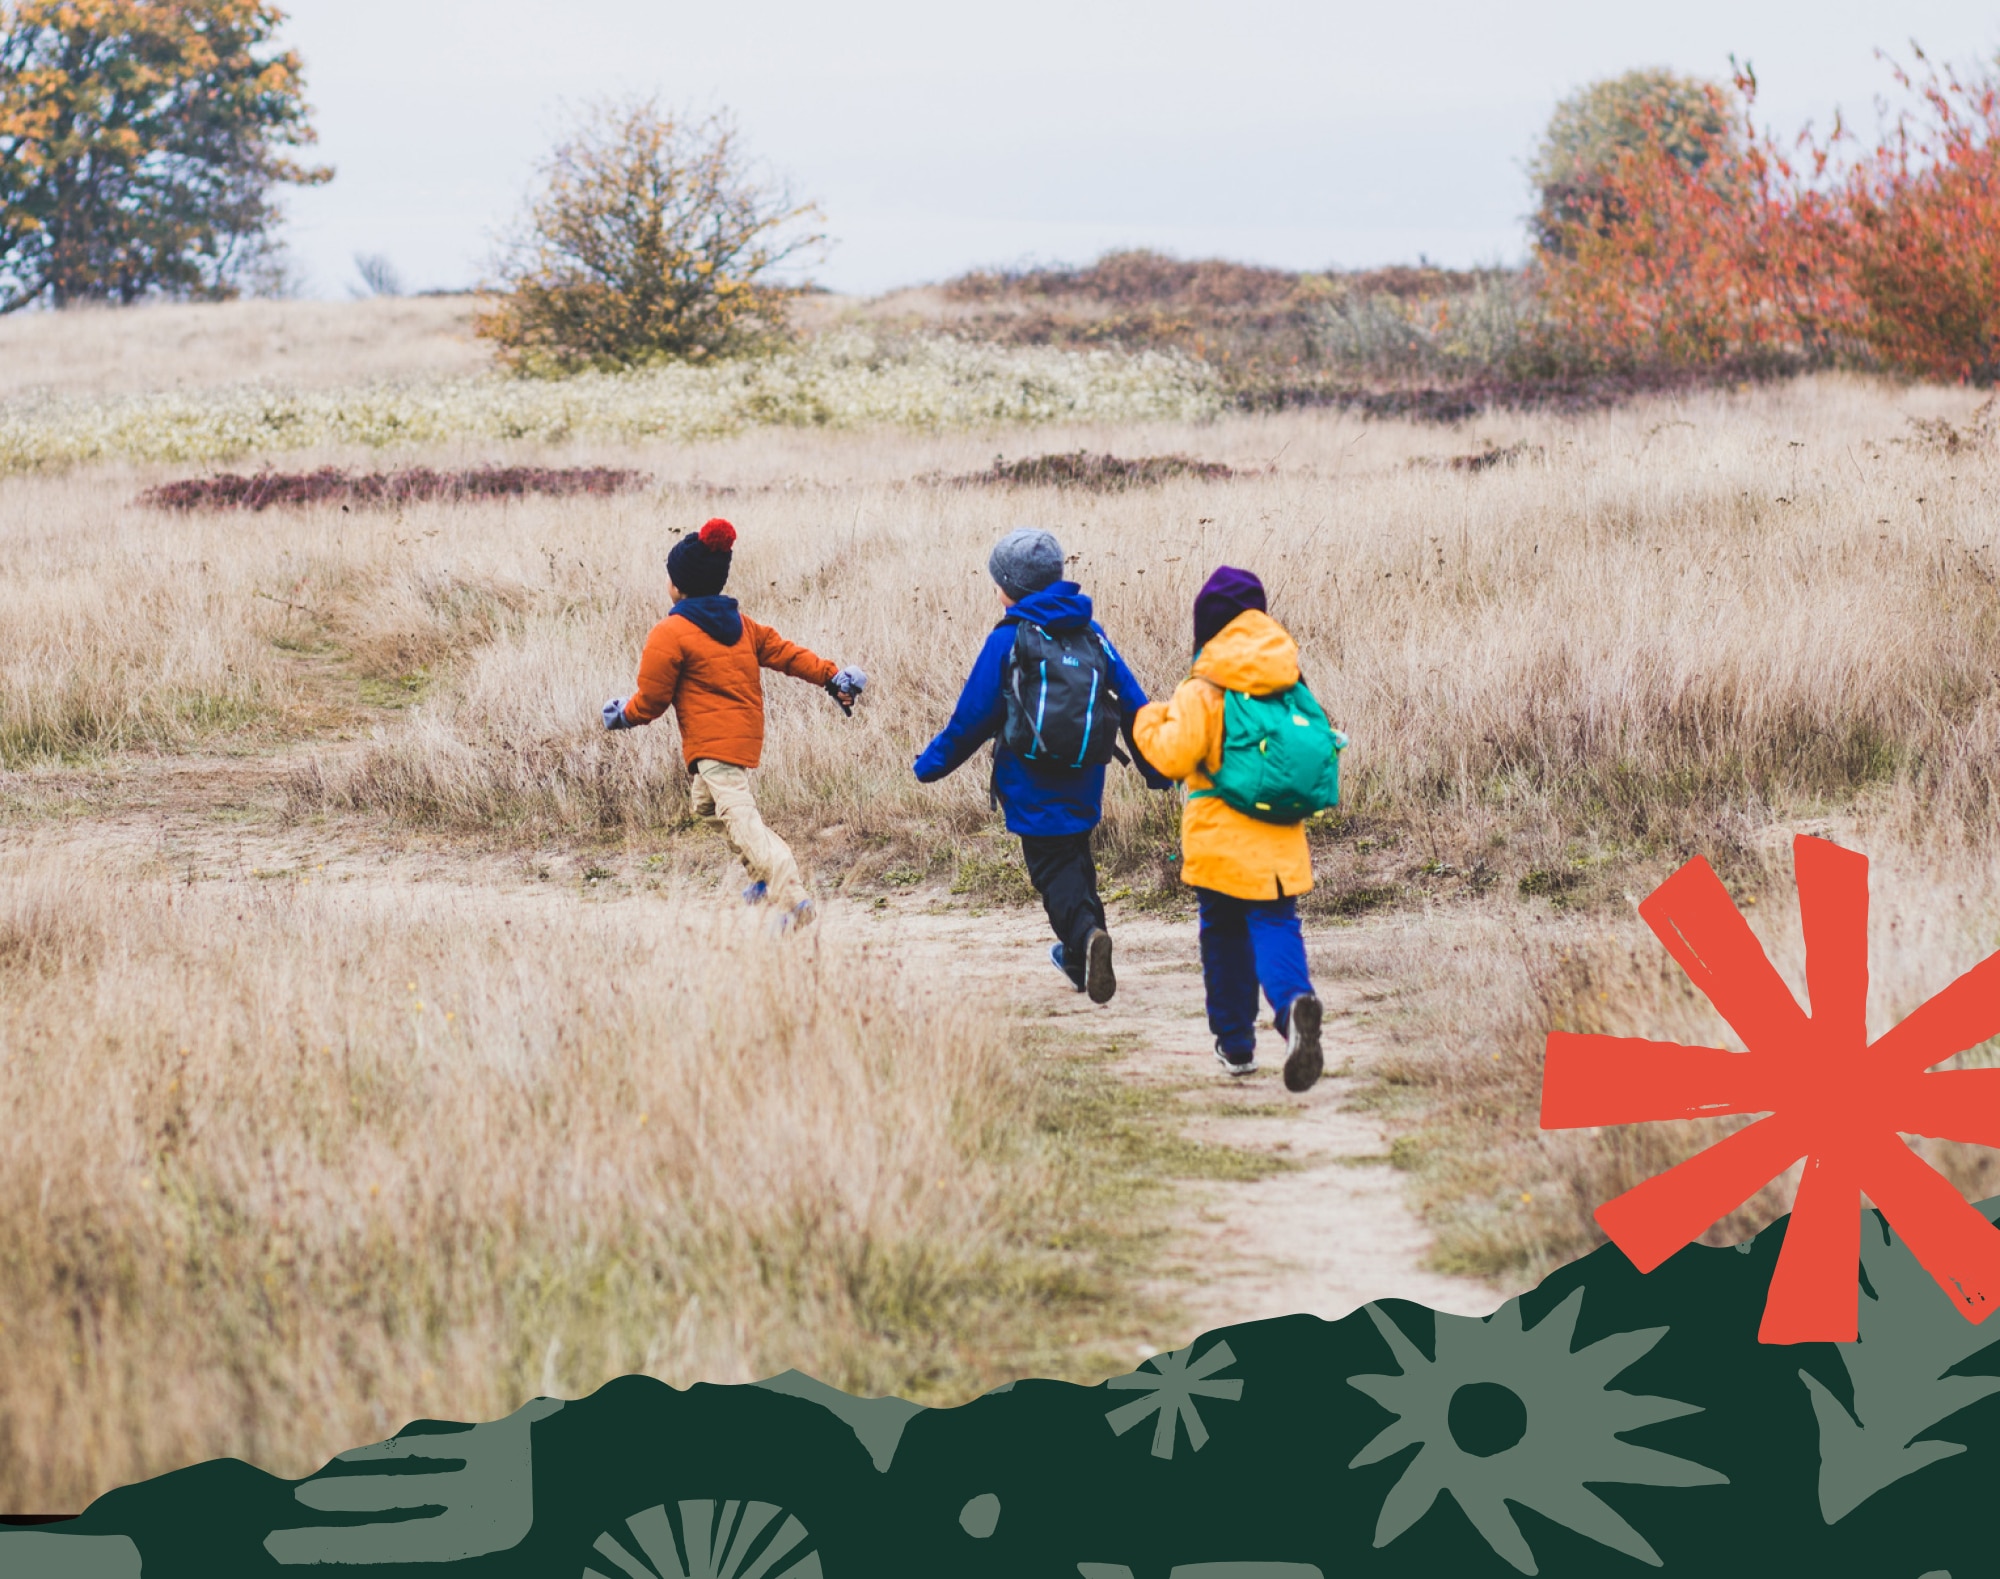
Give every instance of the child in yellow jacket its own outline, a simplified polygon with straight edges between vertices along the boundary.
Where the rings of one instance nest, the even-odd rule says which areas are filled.
[[[1208,1013],[1217,1058],[1232,1076],[1255,1072],[1256,1012],[1260,985],[1287,1043],[1284,1082],[1292,1092],[1308,1090],[1322,1075],[1322,1006],[1311,982],[1296,901],[1314,885],[1305,827],[1251,819],[1212,793],[1212,775],[1220,769],[1227,691],[1270,696],[1300,681],[1296,643],[1267,612],[1265,590],[1256,575],[1225,565],[1206,582],[1194,603],[1195,657],[1191,673],[1168,703],[1150,703],[1134,719],[1134,739],[1147,761],[1165,777],[1185,781],[1190,792],[1183,813],[1183,881],[1196,890],[1200,913],[1200,940]]]

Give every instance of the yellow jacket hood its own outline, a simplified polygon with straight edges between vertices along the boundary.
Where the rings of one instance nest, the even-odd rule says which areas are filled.
[[[1285,690],[1299,682],[1298,646],[1282,626],[1264,612],[1251,609],[1237,616],[1203,648],[1194,661],[1193,674],[1227,690],[1266,695]]]
[[[1300,680],[1296,645],[1282,627],[1265,613],[1248,610],[1230,622],[1199,654],[1192,671],[1168,703],[1151,703],[1134,720],[1134,740],[1154,769],[1198,792],[1211,787],[1209,773],[1219,759],[1225,730],[1227,690],[1266,695],[1287,689]],[[1187,885],[1249,900],[1283,899],[1308,892],[1313,885],[1311,855],[1304,825],[1269,824],[1246,817],[1217,796],[1196,794],[1186,800],[1183,815],[1183,880]]]

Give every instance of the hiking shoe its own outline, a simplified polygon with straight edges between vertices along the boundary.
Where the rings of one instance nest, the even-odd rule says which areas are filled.
[[[1064,946],[1059,941],[1051,949],[1051,961],[1077,991],[1084,991],[1085,984],[1079,981],[1071,971],[1066,961]]]
[[[1112,940],[1107,932],[1100,928],[1092,930],[1087,940],[1084,989],[1093,1003],[1102,1005],[1115,995],[1116,983],[1113,968]]]
[[[754,883],[742,893],[745,904],[753,906],[761,904],[766,900],[768,893],[768,884],[761,880]]]
[[[1258,1068],[1254,1050],[1244,1055],[1240,1061],[1224,1052],[1218,1039],[1214,1046],[1214,1055],[1218,1061],[1231,1076],[1242,1076],[1254,1073]]]
[[[1294,1001],[1289,1012],[1288,1052],[1283,1072],[1285,1086],[1291,1092],[1302,1092],[1311,1088],[1322,1076],[1323,1058],[1321,1046],[1322,1006],[1317,996],[1307,992]]]
[[[818,920],[818,912],[810,898],[802,900],[777,921],[776,931],[781,935],[805,931],[813,926]]]

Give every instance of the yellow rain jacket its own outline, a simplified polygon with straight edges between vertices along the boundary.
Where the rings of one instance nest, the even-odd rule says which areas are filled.
[[[1238,615],[1197,654],[1190,678],[1180,685],[1170,702],[1149,704],[1136,714],[1133,739],[1159,774],[1186,782],[1189,791],[1208,789],[1219,766],[1224,732],[1225,692],[1232,689],[1262,696],[1287,689],[1300,679],[1296,644],[1280,624],[1262,612],[1251,610]],[[1303,824],[1288,826],[1263,822],[1236,811],[1217,796],[1189,797],[1183,811],[1183,882],[1247,901],[1302,895],[1313,887],[1311,859]]]

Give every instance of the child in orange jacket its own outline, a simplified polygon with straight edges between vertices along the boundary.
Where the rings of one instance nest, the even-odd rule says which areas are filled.
[[[678,542],[666,560],[673,606],[646,638],[634,695],[603,704],[604,727],[616,730],[646,725],[673,709],[680,729],[684,760],[695,778],[690,795],[693,812],[721,830],[753,880],[744,898],[755,904],[768,899],[783,907],[787,926],[808,924],[815,916],[791,850],[763,823],[750,788],[749,773],[760,765],[765,726],[760,670],[770,668],[824,687],[848,711],[867,683],[857,668],[837,666],[742,615],[735,599],[722,595],[731,567],[736,532],[730,522],[717,518]]]
[[[1262,822],[1237,811],[1213,792],[1212,776],[1221,766],[1227,691],[1266,695],[1289,690],[1300,678],[1296,643],[1266,611],[1266,593],[1257,576],[1225,565],[1205,584],[1194,603],[1195,657],[1191,673],[1168,703],[1144,707],[1133,722],[1136,743],[1155,770],[1190,787],[1183,814],[1183,881],[1195,889],[1200,910],[1200,943],[1209,1018],[1217,1059],[1232,1076],[1255,1072],[1256,1011],[1260,984],[1288,1046],[1283,1080],[1290,1091],[1308,1090],[1322,1075],[1321,1006],[1310,977],[1296,900],[1314,885],[1305,826]]]

